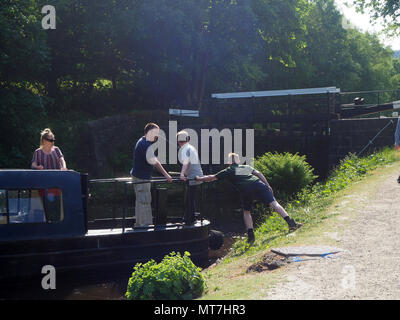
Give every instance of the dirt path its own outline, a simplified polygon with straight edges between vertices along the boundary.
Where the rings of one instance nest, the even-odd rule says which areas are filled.
[[[299,262],[289,264],[283,272],[283,277],[279,283],[257,298],[264,299],[400,299],[400,186],[396,181],[400,171],[400,165],[396,163],[393,167],[382,170],[376,177],[369,178],[357,188],[358,192],[344,199],[336,209],[340,211],[340,216],[336,217],[334,224],[325,235],[335,240],[335,246],[349,251],[335,259],[323,259]]]

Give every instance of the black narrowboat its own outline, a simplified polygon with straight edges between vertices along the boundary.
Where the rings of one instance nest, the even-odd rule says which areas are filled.
[[[145,228],[134,228],[132,222],[124,217],[118,220],[88,221],[88,175],[71,170],[64,171],[56,170],[0,170],[0,281],[23,277],[38,276],[42,275],[42,268],[47,265],[53,266],[57,272],[96,269],[109,266],[124,266],[133,267],[136,263],[151,260],[160,260],[172,251],[179,252],[189,251],[192,259],[196,264],[207,260],[210,242],[210,221],[203,219],[197,220],[193,226],[175,222],[169,222],[163,217],[156,217],[155,225]],[[121,179],[126,185],[131,183],[129,178]]]

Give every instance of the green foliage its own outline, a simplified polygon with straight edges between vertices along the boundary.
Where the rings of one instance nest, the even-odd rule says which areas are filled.
[[[315,184],[310,190],[304,191],[298,195],[298,200],[304,203],[311,200],[317,193],[319,197],[329,196],[347,187],[349,183],[356,180],[365,175],[370,174],[370,172],[380,166],[394,161],[395,160],[393,152],[389,148],[385,148],[381,151],[364,157],[358,157],[354,154],[349,154],[345,159],[341,160],[339,165],[331,172],[326,182],[322,184],[320,183]]]
[[[41,97],[36,96],[24,88],[14,88],[0,88],[0,168],[16,168],[29,169],[31,165],[31,160],[35,149],[39,147],[40,131],[45,127],[40,127],[40,123],[45,117],[45,112]]]
[[[368,12],[372,18],[377,22],[381,23],[380,19],[383,18],[386,27],[386,31],[390,34],[396,35],[400,34],[400,26],[399,15],[400,5],[399,1],[391,0],[383,0],[379,1],[375,0],[353,0],[353,2],[361,12]]]
[[[27,0],[7,0],[1,2],[0,9],[0,43],[2,44],[0,50],[0,86],[5,85],[3,81],[7,81],[6,85],[14,85],[27,87],[37,85],[36,80],[44,80],[45,71],[48,71],[49,53],[49,49],[46,44],[46,35],[41,28],[40,20],[42,16],[37,1]]]
[[[247,1],[163,0],[122,0],[108,1],[55,0],[51,3],[56,9],[58,27],[54,30],[43,30],[41,26],[41,7],[48,3],[44,0],[3,0],[0,9],[0,88],[5,90],[1,99],[2,141],[9,131],[14,135],[37,140],[36,133],[51,123],[69,122],[69,128],[73,127],[72,121],[80,122],[116,114],[126,114],[134,110],[164,110],[172,106],[198,108],[214,107],[208,99],[213,92],[222,92],[264,90],[326,86],[338,86],[344,91],[370,90],[398,88],[400,82],[399,71],[399,60],[392,57],[392,50],[383,47],[376,36],[343,27],[343,15],[336,9],[334,0],[251,0]],[[1,141],[2,167],[12,164],[25,166],[34,148],[25,146],[29,143],[10,139],[10,143]],[[68,132],[62,150],[77,150],[75,137]],[[127,160],[122,158],[111,159],[115,168]],[[64,132],[54,127],[58,138],[63,138]],[[73,159],[74,167],[79,168],[79,159]],[[20,122],[29,123],[29,130],[21,126]],[[18,88],[22,94],[14,94]],[[385,1],[388,6],[393,2]]]
[[[306,161],[306,157],[297,154],[285,153],[283,154],[269,152],[255,159],[255,168],[261,172],[266,177],[273,189],[276,196],[280,199],[286,200],[298,193],[301,190],[313,182],[318,177],[313,174],[313,169]]]
[[[153,260],[143,264],[140,263],[135,266],[127,287],[126,298],[133,300],[157,300],[161,299],[176,300],[183,300],[192,299],[201,296],[205,288],[205,281],[201,273],[201,269],[195,266],[191,260],[189,252],[185,252],[183,256],[179,253],[172,252],[168,255],[158,264]]]
[[[40,9],[35,1],[29,0],[8,0],[2,2],[0,6],[0,41],[1,45],[0,52],[0,168],[30,168],[30,161],[34,151],[39,146],[39,134],[41,129],[40,124],[46,116],[45,106],[49,100],[44,95],[43,85],[44,75],[48,70],[49,50],[46,44],[46,37],[40,27]]]

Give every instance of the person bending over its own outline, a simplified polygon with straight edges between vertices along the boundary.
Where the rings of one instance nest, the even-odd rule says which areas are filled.
[[[252,167],[247,165],[240,165],[240,159],[238,154],[234,153],[230,153],[228,156],[228,167],[213,175],[208,175],[201,177],[197,175],[196,180],[204,182],[209,182],[217,180],[226,179],[232,183],[239,192],[240,194],[244,217],[244,222],[247,229],[248,237],[248,242],[253,243],[255,239],[253,228],[253,223],[251,215],[251,211],[253,210],[253,202],[255,199],[260,201],[266,206],[274,210],[287,222],[290,232],[294,231],[303,225],[296,222],[290,217],[282,206],[278,203],[274,197],[272,189],[264,175]]]

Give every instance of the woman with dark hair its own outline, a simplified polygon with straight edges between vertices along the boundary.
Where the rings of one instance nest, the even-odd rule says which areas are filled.
[[[66,163],[63,155],[61,151],[58,147],[54,145],[55,141],[54,135],[50,129],[46,128],[41,132],[40,143],[40,147],[35,150],[32,160],[31,168],[39,170],[48,169],[54,169],[67,170]]]

